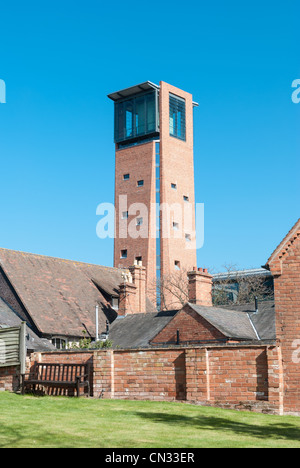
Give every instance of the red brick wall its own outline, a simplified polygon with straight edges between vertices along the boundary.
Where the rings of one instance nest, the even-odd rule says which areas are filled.
[[[275,346],[264,346],[221,345],[216,346],[192,348],[186,347],[161,348],[138,350],[103,350],[91,352],[65,352],[43,353],[32,357],[41,362],[91,362],[93,366],[93,396],[97,398],[101,397],[118,399],[170,401],[175,400],[184,400],[200,404],[278,413],[280,409],[281,396],[280,391],[280,381],[281,377],[279,348]]]
[[[114,398],[122,399],[157,400],[185,400],[186,396],[185,371],[185,353],[181,350],[146,350],[148,351],[114,352]]]
[[[272,259],[269,266],[271,271],[275,276],[274,282],[275,292],[276,322],[276,333],[282,347],[283,371],[284,378],[282,383],[284,388],[283,397],[283,412],[288,413],[300,413],[300,224],[297,229],[292,232]]]
[[[254,348],[248,347],[246,348],[240,348],[216,349],[208,350],[209,355],[210,397],[211,401],[223,401],[227,403],[235,402],[241,399],[247,401],[255,401],[268,400],[268,377],[267,354],[266,349],[262,348]]]
[[[116,220],[116,229],[114,247],[114,267],[129,267],[133,265],[136,257],[142,257],[143,264],[146,268],[147,274],[147,281],[151,282],[155,278],[156,270],[156,252],[155,227],[155,210],[153,214],[154,218],[150,217],[151,211],[151,204],[155,204],[155,142],[151,142],[119,150],[116,150],[115,161],[115,198]],[[123,211],[129,211],[130,206],[135,203],[143,203],[148,209],[149,218],[148,225],[149,232],[145,233],[147,222],[144,215],[139,213],[135,214],[129,214],[129,218],[124,220],[120,219]],[[141,235],[143,237],[133,238],[129,237],[127,231],[129,227],[139,215],[144,218],[144,222]],[[120,206],[119,201],[119,195],[127,196],[127,207]],[[128,255],[127,259],[120,259],[121,250],[128,249]],[[140,187],[136,186],[139,180],[144,180],[144,186]],[[123,174],[130,174],[130,179],[125,181],[123,179]],[[149,233],[154,227],[154,235]]]
[[[165,238],[162,234],[161,245],[161,249],[162,257],[161,262],[162,276],[172,274],[175,272],[174,264],[175,260],[180,262],[181,269],[190,270],[197,266],[197,262],[196,249],[192,242],[187,242],[185,238],[185,234],[191,234],[193,240],[195,240],[194,234],[195,230],[195,208],[194,175],[193,132],[193,100],[192,95],[164,82],[160,82],[160,127],[161,149],[161,203],[180,206],[183,214],[188,202],[183,201],[183,196],[188,196],[192,214],[191,226],[183,228],[184,215],[181,219],[174,217],[170,220],[170,228],[171,238]],[[170,93],[185,99],[186,107],[186,142],[170,136],[169,97]],[[179,231],[173,231],[172,226],[173,221],[179,223]],[[177,191],[171,188],[172,183],[177,184]],[[170,298],[166,301],[173,304],[174,298]],[[178,233],[181,233],[181,238],[177,238]]]
[[[114,352],[109,350],[103,351],[95,351],[94,356],[94,378],[94,396],[98,398],[100,397],[107,398],[113,398],[114,384],[113,374],[114,370]]]
[[[0,392],[3,391],[16,391],[19,389],[20,379],[19,367],[17,366],[11,366],[9,367],[0,367]]]
[[[273,346],[266,347],[262,346],[253,347],[252,346],[229,346],[186,349],[187,400],[204,403],[207,405],[279,413],[279,369],[277,348]]]
[[[150,344],[176,343],[177,330],[179,330],[180,343],[184,344],[199,341],[225,340],[225,336],[222,334],[208,322],[201,317],[187,305],[178,313],[177,313],[173,320],[152,340]]]

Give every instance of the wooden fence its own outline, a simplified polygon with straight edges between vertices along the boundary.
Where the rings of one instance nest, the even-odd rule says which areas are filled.
[[[20,366],[20,373],[23,374],[25,373],[26,347],[26,324],[22,323],[20,327],[6,328],[0,329],[0,367]]]

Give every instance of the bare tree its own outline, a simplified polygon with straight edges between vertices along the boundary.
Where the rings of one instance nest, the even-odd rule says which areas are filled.
[[[178,309],[184,306],[188,301],[188,277],[187,275],[188,271],[184,269],[163,276],[159,279],[154,278],[149,282],[148,287],[148,296],[152,303],[156,303],[159,297],[160,309],[163,310],[173,310]]]
[[[274,291],[272,279],[267,279],[263,274],[256,274],[250,270],[242,271],[238,270],[235,265],[225,265],[224,268],[225,272],[220,276],[214,275],[213,300],[214,305],[223,305],[238,304],[253,303],[256,297],[259,301],[274,300]]]
[[[272,300],[274,296],[272,281],[267,281],[265,276],[251,273],[250,271],[239,271],[235,265],[224,265],[224,273],[220,276],[214,275],[212,294],[213,304],[217,306],[235,304],[240,304],[253,303],[256,297],[261,301]],[[170,310],[182,308],[189,301],[188,290],[188,270],[183,269],[163,276],[158,281],[156,278],[148,283],[148,296],[153,304],[157,303],[157,298],[159,298],[160,310]],[[213,274],[211,269],[208,271]]]

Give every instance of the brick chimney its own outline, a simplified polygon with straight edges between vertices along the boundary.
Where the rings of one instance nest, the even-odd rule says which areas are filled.
[[[208,306],[212,306],[212,276],[208,273],[207,269],[196,268],[192,271],[188,272],[188,279],[189,283],[188,286],[189,302],[197,305]]]
[[[146,313],[146,268],[142,266],[142,262],[138,262],[136,261],[134,265],[127,270],[129,270],[129,274],[123,283],[119,287],[119,309],[118,311],[119,315],[135,314],[140,313]]]

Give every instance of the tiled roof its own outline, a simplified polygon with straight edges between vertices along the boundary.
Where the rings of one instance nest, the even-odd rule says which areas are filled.
[[[149,347],[149,341],[160,332],[172,319],[177,312],[178,311],[164,311],[157,313],[131,314],[124,317],[119,317],[115,320],[110,328],[109,339],[113,341],[113,346],[116,347],[128,349],[133,348],[142,348]]]
[[[112,309],[105,298],[105,293],[112,295],[117,295],[117,289],[122,280],[121,270],[73,261],[4,249],[0,249],[0,264],[10,282],[38,330],[44,334],[56,335],[81,336],[85,325],[91,335],[95,337],[95,307],[98,303],[102,311],[99,315],[99,330],[105,330],[106,319],[114,320],[117,315]]]
[[[273,299],[269,301],[265,301],[259,302],[258,307],[258,312],[259,313],[255,314],[255,305],[253,302],[252,304],[232,305],[228,306],[229,309],[232,310],[250,314],[251,319],[259,335],[260,339],[265,340],[272,340],[276,339],[275,314],[275,303]],[[226,309],[227,310],[227,306],[221,306]]]
[[[22,320],[14,310],[0,297],[0,328],[15,327],[19,327],[22,321]],[[53,350],[56,348],[47,340],[41,339],[27,326],[27,337],[26,345],[28,350],[35,351],[42,351]]]
[[[200,306],[189,303],[189,306],[208,322],[217,329],[225,336],[228,338],[242,340],[257,340],[257,337],[249,319],[247,313],[234,310],[230,310],[222,308]]]
[[[275,314],[274,301],[268,301],[259,304],[259,312],[255,315],[255,307],[251,304],[225,306],[219,307],[212,307],[198,306],[190,303],[186,304],[229,339],[253,341],[262,340],[275,340]],[[109,336],[113,343],[113,347],[128,348],[146,348],[150,346],[150,342],[173,318],[180,311],[176,310],[174,311],[164,311],[157,313],[135,314],[120,317],[111,325]]]

